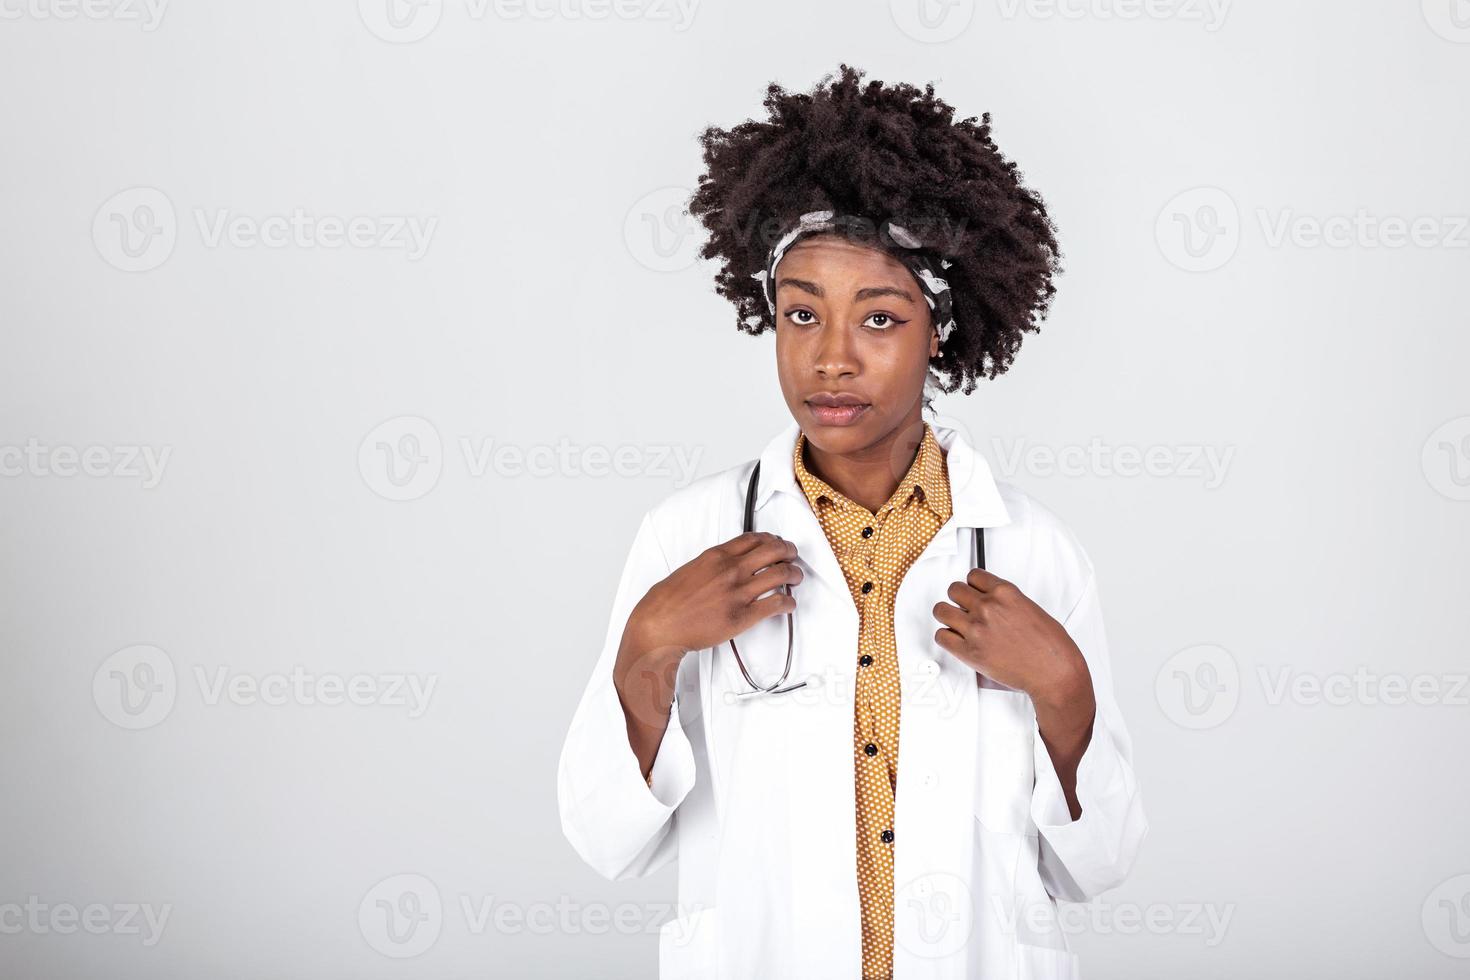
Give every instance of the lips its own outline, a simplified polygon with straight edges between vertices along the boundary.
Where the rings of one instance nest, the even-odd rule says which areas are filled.
[[[844,426],[853,424],[871,408],[871,404],[855,394],[843,392],[820,392],[807,399],[807,405],[812,415],[820,424],[834,426]]]

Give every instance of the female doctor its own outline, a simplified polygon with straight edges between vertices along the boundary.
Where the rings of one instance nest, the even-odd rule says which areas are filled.
[[[690,205],[711,233],[702,256],[723,261],[716,288],[737,306],[740,327],[756,335],[774,327],[777,374],[792,420],[753,461],[698,480],[653,506],[642,519],[621,577],[602,649],[574,716],[559,760],[558,795],[563,832],[585,861],[610,880],[646,875],[678,859],[679,914],[659,932],[661,978],[1077,978],[1079,965],[1056,918],[1056,900],[1085,901],[1125,879],[1147,830],[1127,732],[1115,701],[1093,566],[1069,529],[1033,499],[1000,482],[958,430],[924,420],[930,386],[948,392],[1002,372],[1050,303],[1058,250],[1044,204],[991,142],[988,117],[958,121],[931,88],[860,82],[863,73],[844,65],[808,95],[768,88],[769,120],[704,132],[706,171]]]

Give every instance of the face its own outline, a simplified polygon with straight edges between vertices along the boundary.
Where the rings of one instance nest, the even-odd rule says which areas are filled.
[[[920,286],[905,266],[884,252],[831,235],[813,235],[800,240],[786,252],[775,271],[778,374],[786,403],[809,441],[825,453],[854,457],[886,445],[902,430],[920,424],[923,388],[930,358],[938,353],[938,339]]]

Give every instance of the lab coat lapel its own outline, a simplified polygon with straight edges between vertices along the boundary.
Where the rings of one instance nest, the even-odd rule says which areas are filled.
[[[823,597],[823,602],[844,600],[838,604],[850,612],[852,629],[856,636],[857,615],[845,577],[819,521],[796,480],[792,459],[800,426],[793,420],[769,442],[760,457],[761,471],[756,503],[754,528],[776,533],[793,542],[798,549],[798,562],[806,578],[794,589],[800,617],[803,603],[802,596],[820,588],[833,595]],[[809,664],[811,670],[821,671],[826,665],[825,659],[820,663]]]

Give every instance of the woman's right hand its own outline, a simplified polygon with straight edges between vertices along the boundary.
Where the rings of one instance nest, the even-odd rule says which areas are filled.
[[[794,543],[767,532],[747,532],[706,550],[649,589],[630,616],[628,629],[636,634],[644,655],[657,650],[676,660],[685,652],[719,645],[766,618],[794,611],[795,599],[779,588],[799,584],[804,574],[792,561],[798,556]]]
[[[798,553],[793,543],[767,532],[748,532],[706,550],[650,588],[631,613],[624,630],[614,670],[614,683],[626,717],[629,741],[647,778],[669,719],[678,668],[685,652],[720,645],[766,618],[794,611],[795,599],[780,587],[798,585],[804,575],[793,562]]]

